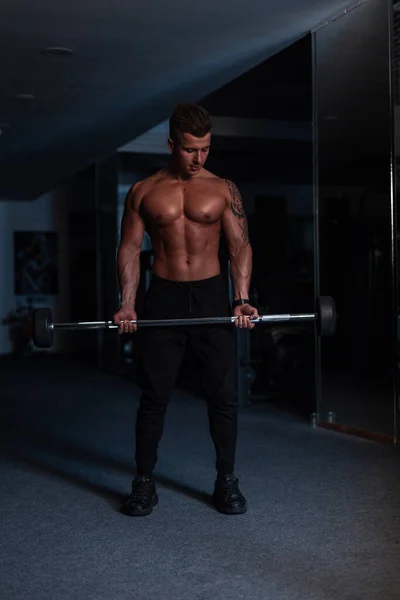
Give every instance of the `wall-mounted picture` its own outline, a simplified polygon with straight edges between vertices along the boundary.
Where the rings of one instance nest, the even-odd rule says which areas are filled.
[[[44,294],[53,295],[58,293],[57,247],[58,240],[56,232],[14,231],[14,293],[18,295]]]

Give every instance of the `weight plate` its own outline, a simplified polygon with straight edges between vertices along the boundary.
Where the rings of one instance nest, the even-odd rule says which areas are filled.
[[[333,335],[336,330],[336,323],[337,319],[336,314],[335,303],[332,297],[326,296],[321,296],[316,299],[316,306],[315,311],[317,315],[317,329],[320,336],[326,336]]]
[[[52,327],[53,323],[52,313],[49,308],[38,308],[33,311],[32,319],[33,321],[33,341],[35,346],[39,348],[49,348],[53,345],[54,331]]]

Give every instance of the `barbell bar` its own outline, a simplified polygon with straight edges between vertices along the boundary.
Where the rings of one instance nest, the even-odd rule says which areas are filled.
[[[86,321],[71,323],[54,323],[51,308],[45,307],[34,309],[32,316],[33,334],[33,342],[37,348],[50,348],[53,343],[55,331],[69,330],[118,329],[118,325],[111,321]],[[328,296],[321,296],[316,299],[314,313],[260,315],[250,321],[255,324],[272,324],[284,322],[311,322],[315,323],[318,335],[322,336],[333,335],[336,329],[336,313],[334,299]],[[142,320],[132,321],[139,328],[147,327],[220,325],[234,323],[238,316],[225,316],[223,317],[213,317],[182,319]]]

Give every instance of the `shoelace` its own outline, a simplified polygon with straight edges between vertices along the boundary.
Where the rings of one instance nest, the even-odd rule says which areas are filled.
[[[152,483],[150,481],[142,480],[134,482],[132,489],[131,500],[135,502],[144,500],[148,494],[152,487]]]
[[[237,480],[232,482],[226,483],[224,484],[224,488],[226,495],[226,500],[229,501],[235,501],[240,499],[241,495],[238,488],[238,484]]]

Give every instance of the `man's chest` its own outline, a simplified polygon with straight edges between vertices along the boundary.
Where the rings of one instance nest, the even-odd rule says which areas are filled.
[[[204,223],[214,223],[220,220],[226,205],[226,200],[218,189],[205,185],[187,185],[156,187],[147,194],[143,199],[142,206],[145,217],[152,222],[160,225],[169,223],[175,220],[185,218],[195,222]]]

